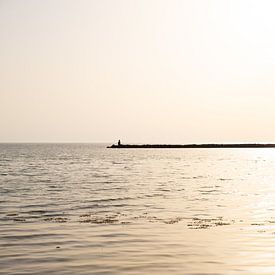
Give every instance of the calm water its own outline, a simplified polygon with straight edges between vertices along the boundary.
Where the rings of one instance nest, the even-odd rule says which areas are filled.
[[[275,273],[275,149],[128,149],[122,150],[106,149],[105,145],[83,144],[0,144],[0,274],[162,274],[175,273],[182,274]]]

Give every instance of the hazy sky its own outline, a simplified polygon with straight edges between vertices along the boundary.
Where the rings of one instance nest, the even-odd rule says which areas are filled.
[[[0,142],[113,142],[120,138],[125,142],[183,143],[198,142],[275,142],[275,1],[191,0],[187,1],[113,0],[84,1],[34,0],[0,0]]]

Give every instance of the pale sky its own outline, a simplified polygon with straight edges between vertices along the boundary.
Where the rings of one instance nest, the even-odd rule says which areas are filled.
[[[67,0],[0,0],[0,142],[116,142],[119,137],[123,142],[152,143],[237,142],[275,142],[275,1],[231,0],[150,1],[126,0],[71,1]]]

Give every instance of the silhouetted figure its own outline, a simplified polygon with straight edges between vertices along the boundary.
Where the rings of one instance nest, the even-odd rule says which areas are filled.
[[[121,144],[121,141],[119,139],[118,141],[118,146],[122,145]]]

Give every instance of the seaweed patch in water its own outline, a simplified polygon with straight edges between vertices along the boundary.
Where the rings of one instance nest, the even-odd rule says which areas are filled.
[[[60,223],[64,223],[68,221],[68,218],[64,217],[48,217],[50,218],[45,218],[44,221],[48,221]]]
[[[230,223],[228,222],[224,222],[222,217],[212,218],[204,219],[206,218],[201,219],[196,217],[197,218],[193,218],[192,222],[188,223],[187,225],[189,229],[207,229],[211,227],[220,226],[230,225]]]
[[[82,223],[86,223],[103,224],[112,224],[117,223],[120,221],[117,219],[117,215],[111,215],[113,216],[97,217],[87,217],[86,215],[85,219],[82,219],[78,222]],[[83,218],[83,215],[82,216]]]
[[[164,220],[164,223],[167,224],[173,224],[177,223],[183,219],[184,218],[178,217],[174,218],[168,220]]]
[[[26,219],[18,217],[19,218],[14,218],[13,221],[20,222],[26,222]]]

